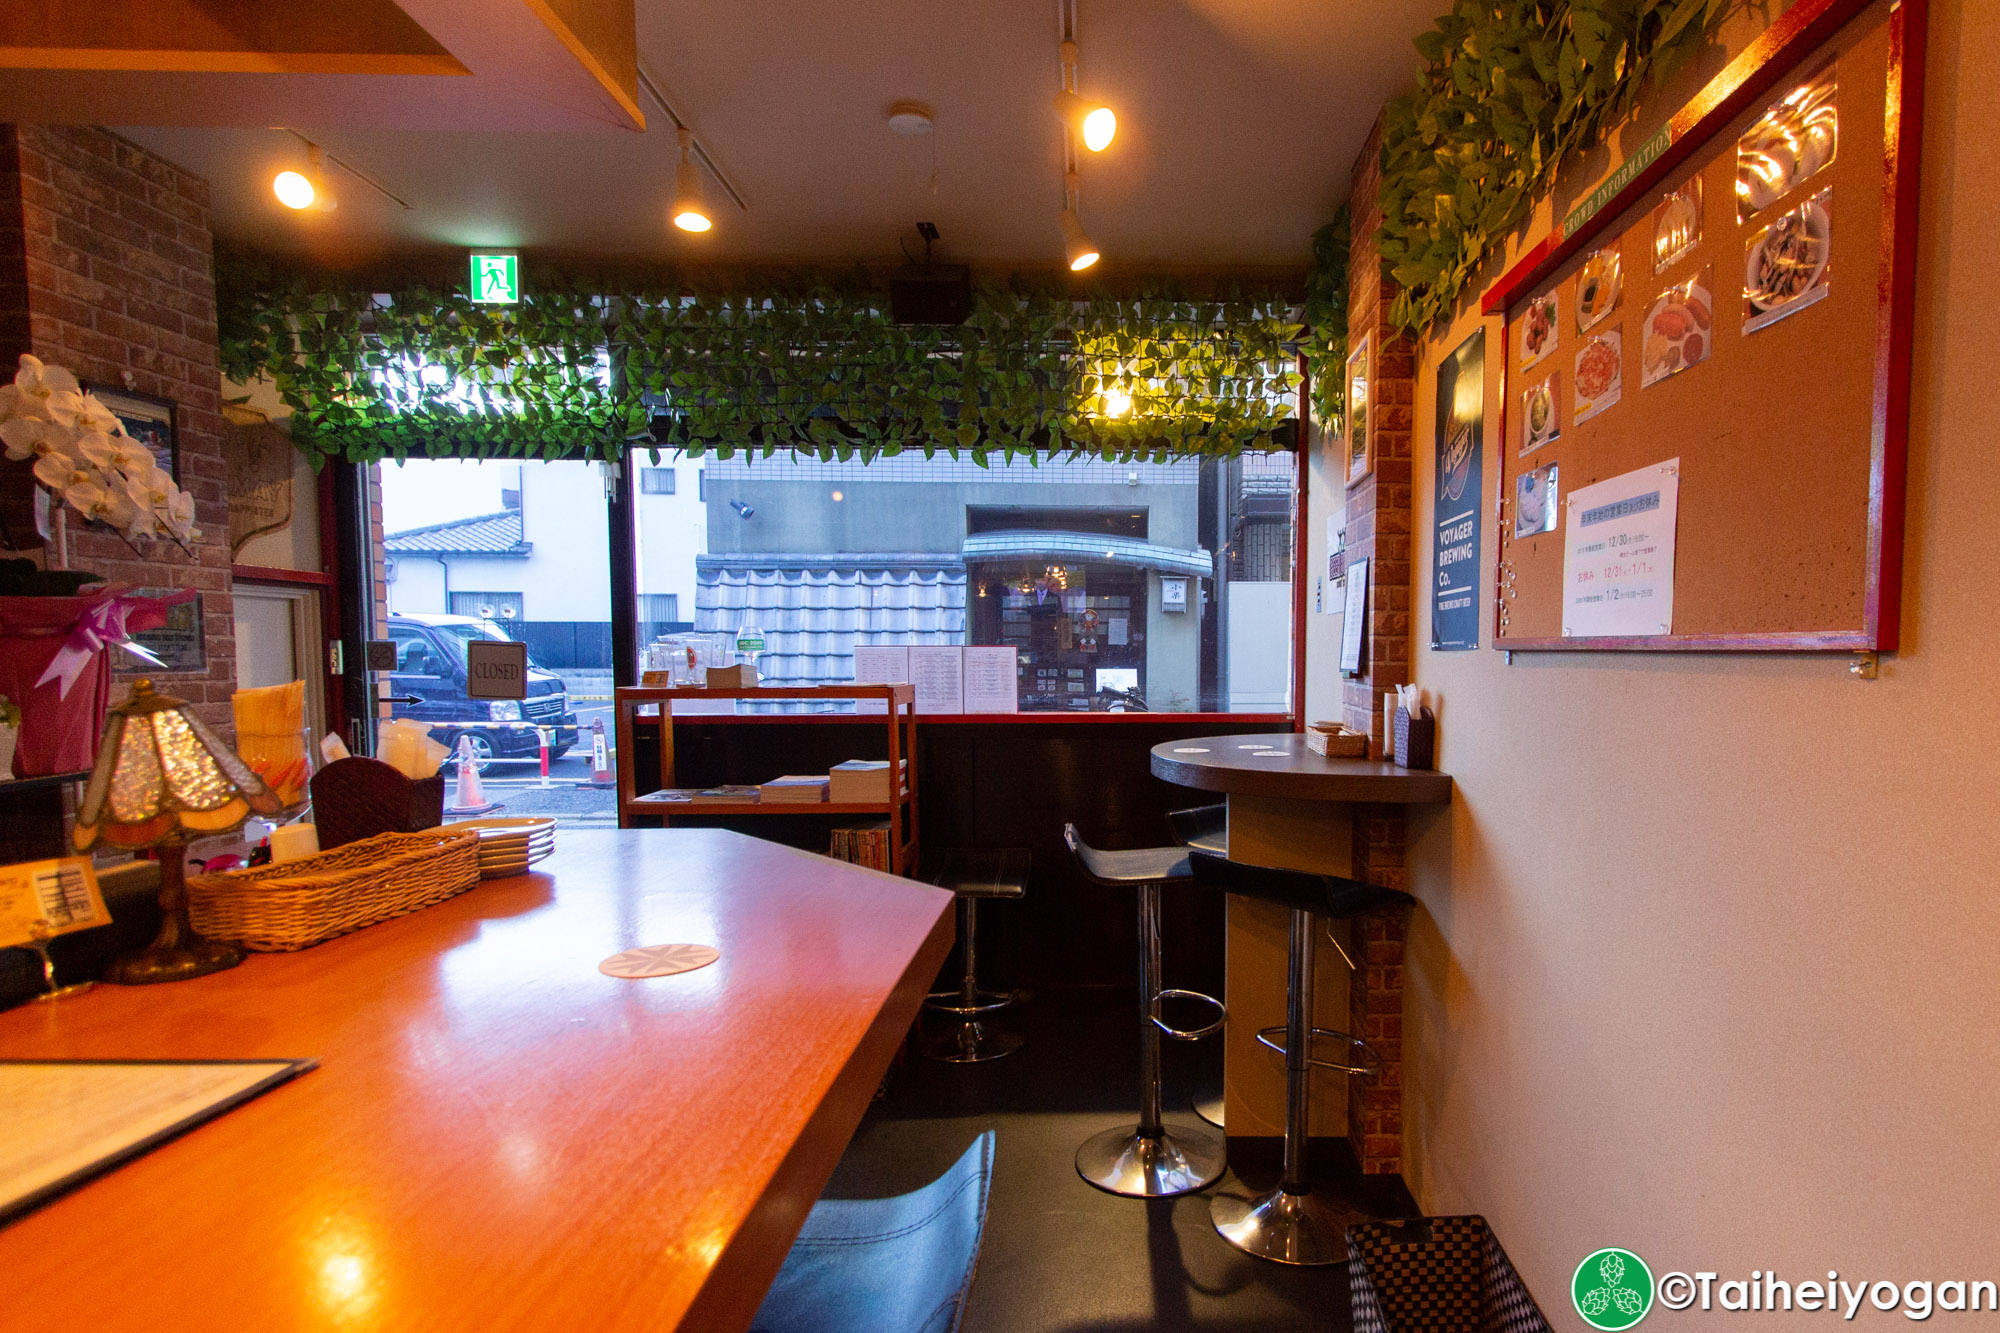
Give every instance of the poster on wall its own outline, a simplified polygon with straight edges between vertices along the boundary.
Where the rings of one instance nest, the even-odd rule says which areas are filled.
[[[259,414],[240,419],[226,410],[222,447],[226,471],[231,555],[236,558],[254,537],[287,529],[292,522],[294,502],[293,451],[289,438]]]
[[[1679,458],[1572,491],[1566,503],[1562,628],[1563,637],[1663,636],[1672,632]]]
[[[1483,486],[1484,330],[1470,335],[1438,368],[1435,403],[1434,565],[1431,648],[1442,651],[1477,649],[1478,644],[1480,543]]]

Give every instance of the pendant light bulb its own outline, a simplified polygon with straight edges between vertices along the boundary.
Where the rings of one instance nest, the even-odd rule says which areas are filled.
[[[1117,122],[1112,108],[1091,103],[1073,91],[1065,90],[1057,94],[1054,100],[1055,111],[1090,152],[1100,152],[1109,146],[1116,134]]]
[[[1068,267],[1072,272],[1080,272],[1094,266],[1102,256],[1100,250],[1085,234],[1078,216],[1073,207],[1065,207],[1060,216],[1059,222],[1064,240]]]
[[[713,224],[703,197],[699,165],[691,160],[692,132],[684,126],[678,129],[678,139],[682,157],[676,168],[676,189],[673,210],[673,223],[682,230],[693,233],[709,232]]]

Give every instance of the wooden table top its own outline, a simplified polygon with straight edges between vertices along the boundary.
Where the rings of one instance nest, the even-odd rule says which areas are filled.
[[[8,1327],[93,1330],[481,1330],[745,1328],[864,1111],[953,940],[950,893],[720,830],[564,830],[538,873],[489,882],[435,907],[296,954],[254,955],[234,971],[159,987],[114,988],[0,1014],[0,1055],[25,1058],[318,1057],[320,1066],[0,1230]],[[637,982],[602,976],[596,964],[629,946],[676,942],[713,943],[722,959],[699,971]]]
[[[1150,749],[1152,774],[1177,785],[1234,795],[1284,797],[1321,801],[1396,804],[1442,804],[1451,801],[1453,786],[1450,776],[1434,771],[1405,769],[1387,761],[1353,758],[1331,758],[1311,752],[1302,733],[1272,733],[1201,737],[1164,742]]]

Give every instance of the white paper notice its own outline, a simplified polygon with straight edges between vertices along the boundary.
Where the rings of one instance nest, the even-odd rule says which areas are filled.
[[[967,714],[1018,712],[1017,648],[1010,646],[968,647],[963,650],[964,665],[963,708]]]
[[[963,649],[956,646],[913,646],[908,649],[911,681],[915,688],[915,711],[920,714],[955,714],[964,712],[963,669]]]
[[[1366,600],[1368,560],[1364,558],[1351,563],[1347,568],[1339,668],[1342,672],[1352,675],[1360,673],[1367,618]]]
[[[1565,536],[1563,636],[1576,638],[1668,635],[1672,631],[1678,474],[1678,458],[1576,490],[1565,498]]]
[[[857,645],[854,649],[854,683],[859,684],[890,684],[911,682],[909,648],[901,645]],[[856,704],[856,712],[880,714],[886,712],[886,703],[863,699]]]

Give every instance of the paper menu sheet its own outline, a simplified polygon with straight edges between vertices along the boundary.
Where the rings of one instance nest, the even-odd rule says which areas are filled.
[[[315,1066],[316,1060],[43,1062],[0,1060],[0,1120],[9,1130],[0,1140],[0,1221],[27,1210],[173,1136]]]
[[[966,713],[1013,713],[1018,711],[1018,678],[1017,649],[1012,646],[968,647],[963,649],[963,708]]]
[[[915,691],[915,711],[920,714],[955,714],[964,712],[964,650],[957,646],[913,646],[908,648],[911,682]]]
[[[0,948],[28,945],[33,939],[35,922],[46,922],[50,936],[107,924],[111,921],[89,857],[73,857],[0,866]]]
[[[909,648],[903,645],[858,645],[854,646],[854,684],[894,684],[911,682]],[[856,705],[856,712],[881,714],[887,711],[887,704],[879,700],[859,700]]]
[[[1679,459],[1675,459],[1572,491],[1564,503],[1563,636],[1575,638],[1661,636],[1672,632]]]

